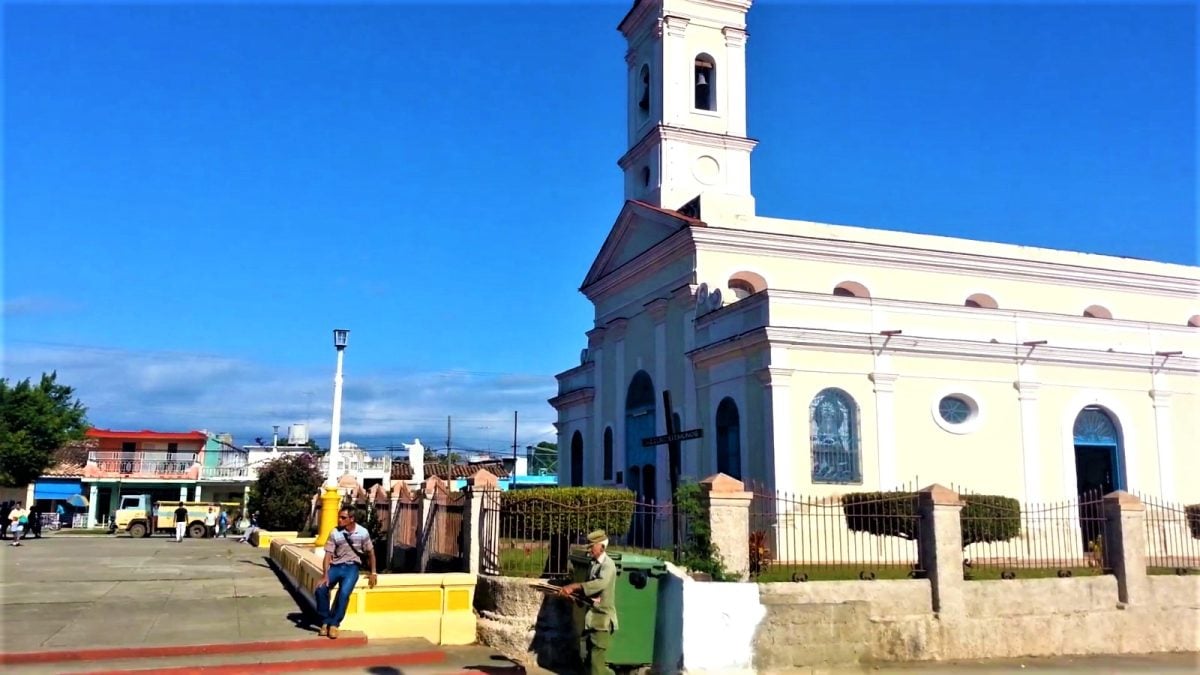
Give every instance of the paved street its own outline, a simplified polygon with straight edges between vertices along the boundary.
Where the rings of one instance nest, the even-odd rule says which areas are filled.
[[[305,633],[287,618],[298,613],[297,605],[282,588],[261,550],[230,540],[187,540],[178,544],[164,537],[149,538],[52,536],[26,542],[20,547],[0,546],[0,567],[4,570],[0,589],[0,647],[6,652],[72,648],[196,643],[198,635],[208,642],[267,640],[303,637]]]

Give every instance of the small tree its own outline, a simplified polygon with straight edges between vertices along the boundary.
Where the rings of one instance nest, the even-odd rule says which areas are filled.
[[[715,581],[727,581],[730,577],[725,568],[718,548],[712,541],[708,509],[701,497],[701,489],[698,484],[688,483],[678,487],[675,494],[675,504],[676,514],[687,525],[679,543],[679,563],[692,571],[706,573]]]
[[[54,453],[69,441],[83,438],[88,425],[85,408],[74,396],[74,388],[56,383],[56,371],[48,375],[44,373],[36,386],[28,378],[12,387],[7,379],[0,379],[0,484],[25,486],[37,479],[54,462]]]
[[[300,530],[309,516],[312,498],[320,489],[322,478],[311,452],[280,457],[267,462],[259,469],[257,482],[251,487],[250,500],[250,510],[258,513],[260,526],[268,530]]]

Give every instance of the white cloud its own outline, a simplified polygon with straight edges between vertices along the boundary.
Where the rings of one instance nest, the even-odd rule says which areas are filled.
[[[57,370],[60,382],[76,388],[78,398],[89,408],[89,420],[98,427],[125,429],[187,430],[194,429],[233,433],[236,444],[254,443],[255,437],[271,438],[272,425],[279,424],[282,437],[290,424],[308,422],[311,435],[324,445],[329,436],[332,404],[332,373],[301,368],[289,369],[225,357],[194,353],[147,352],[91,347],[19,343],[7,345],[4,357],[4,376],[12,379],[37,378],[42,372]],[[452,370],[439,372],[361,373],[345,378],[341,437],[373,450],[419,437],[428,446],[445,447],[447,414],[453,418],[453,446],[499,450],[512,447],[514,409],[520,412],[519,446],[554,439],[554,411],[545,401],[556,393],[554,377]]]
[[[3,316],[8,317],[54,314],[74,311],[80,308],[80,304],[65,299],[51,296],[42,296],[34,295],[5,299],[3,306]]]

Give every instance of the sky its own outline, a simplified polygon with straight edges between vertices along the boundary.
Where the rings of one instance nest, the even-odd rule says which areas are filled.
[[[555,374],[576,365],[593,309],[577,289],[622,205],[622,178],[615,161],[625,152],[625,41],[616,28],[629,2],[592,3],[5,3],[3,11],[3,375],[18,380],[54,369],[88,407],[91,423],[104,428],[229,431],[240,444],[304,422],[321,444],[329,439],[335,359],[331,329],[348,327],[342,437],[374,450],[420,437],[426,445],[445,446],[448,415],[455,447],[501,451],[513,444],[513,411],[519,447],[553,438]],[[748,14],[748,108],[757,210],[764,215],[1197,264],[1196,3],[803,3],[762,0]]]

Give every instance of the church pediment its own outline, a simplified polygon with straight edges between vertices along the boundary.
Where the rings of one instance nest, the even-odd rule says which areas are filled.
[[[683,229],[696,226],[705,226],[702,221],[670,210],[659,208],[643,202],[632,200],[626,202],[583,282],[580,289],[585,289],[636,258]]]

